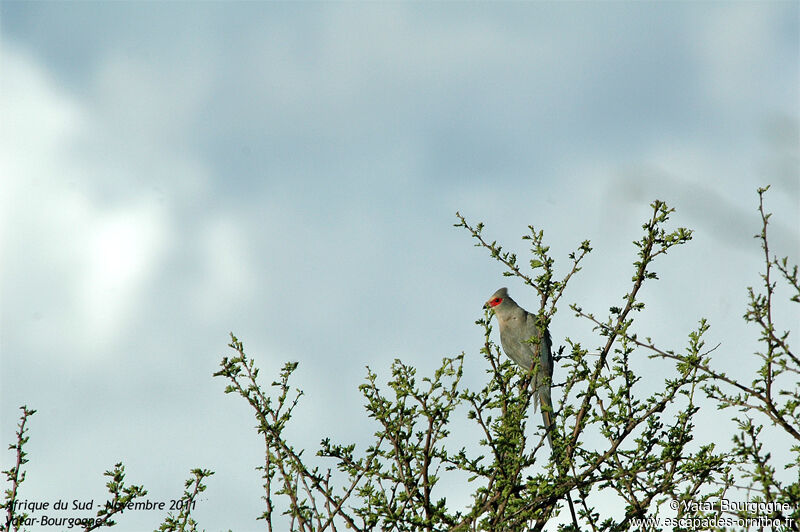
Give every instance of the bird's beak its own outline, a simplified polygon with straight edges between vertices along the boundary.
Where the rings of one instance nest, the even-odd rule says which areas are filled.
[[[485,310],[490,308],[489,305],[488,301],[487,303],[484,304],[482,308]]]

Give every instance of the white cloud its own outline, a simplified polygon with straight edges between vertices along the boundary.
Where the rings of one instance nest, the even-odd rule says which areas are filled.
[[[78,285],[85,332],[101,345],[106,345],[122,331],[135,308],[137,300],[143,293],[143,285],[153,273],[165,251],[167,224],[164,213],[147,204],[140,204],[104,212],[97,210],[90,213],[91,221],[81,247],[75,251],[84,257],[80,270],[82,278]]]
[[[79,346],[76,352],[86,356],[99,352],[124,331],[143,293],[143,287],[165,254],[171,230],[167,206],[152,189],[114,198],[104,188],[108,181],[137,181],[137,165],[106,161],[106,152],[101,148],[113,143],[131,146],[131,138],[107,138],[108,117],[97,113],[91,104],[68,94],[27,53],[6,44],[2,53],[3,83],[0,101],[3,125],[0,137],[2,223],[3,289],[7,308],[15,308],[14,326],[29,327],[32,334],[20,334],[26,341],[43,347],[57,340]],[[199,168],[191,163],[157,156],[145,164],[183,170],[185,175]],[[47,334],[35,333],[40,319],[46,319]],[[4,314],[4,330],[10,323],[11,315]]]
[[[36,157],[38,150],[47,149],[51,152],[59,152],[64,146],[64,139],[77,134],[85,125],[82,120],[82,111],[76,102],[62,94],[43,70],[38,66],[33,57],[4,41],[0,53],[3,74],[0,78],[0,109],[3,118],[0,122],[0,149],[3,156],[0,163],[6,176],[12,172],[20,178],[34,178],[35,176],[22,170],[37,168],[30,159],[40,160]],[[15,163],[30,163],[25,165]]]

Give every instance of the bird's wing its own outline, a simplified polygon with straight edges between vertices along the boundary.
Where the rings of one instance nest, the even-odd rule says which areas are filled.
[[[533,364],[532,352],[529,345],[524,343],[525,338],[518,338],[511,331],[501,331],[501,344],[505,353],[516,363],[524,369],[529,370]]]
[[[535,379],[536,391],[536,397],[534,397],[534,411],[539,407],[541,402],[543,419],[546,428],[550,428],[552,414],[551,383],[553,372],[552,343],[549,331],[545,329],[544,334],[538,345],[529,341],[532,338],[536,338],[539,334],[539,330],[536,324],[536,316],[526,312],[526,324],[524,328],[526,332],[527,337],[523,340],[534,356],[538,356],[540,367]]]
[[[521,340],[529,347],[531,354],[538,356],[540,365],[540,374],[548,377],[552,377],[553,371],[553,362],[551,349],[552,343],[549,331],[545,328],[544,336],[538,345],[530,340],[539,336],[539,331],[536,322],[536,317],[530,313],[526,312],[524,329],[526,337]]]
[[[552,353],[552,342],[549,330],[546,329],[541,345],[540,358],[543,370],[548,377],[552,378],[554,367]]]

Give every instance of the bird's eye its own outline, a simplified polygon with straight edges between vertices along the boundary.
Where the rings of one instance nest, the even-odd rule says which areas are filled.
[[[494,306],[501,304],[502,298],[496,298],[491,301],[491,305]]]

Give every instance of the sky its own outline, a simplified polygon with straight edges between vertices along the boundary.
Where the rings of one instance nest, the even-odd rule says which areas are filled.
[[[568,337],[596,347],[601,341],[566,305],[574,302],[601,315],[627,293],[635,254],[633,244],[655,198],[675,208],[672,224],[695,229],[693,242],[664,256],[657,268],[661,278],[643,291],[648,306],[637,329],[668,348],[680,349],[701,316],[710,320],[709,344],[723,343],[715,356],[722,368],[750,380],[757,334],[743,323],[747,287],[759,282],[757,187],[772,185],[766,196],[773,252],[800,259],[800,32],[800,4],[793,2],[534,3],[2,2],[0,6],[0,434],[4,446],[12,442],[20,405],[31,407],[28,475],[20,496],[33,500],[105,500],[104,471],[123,460],[129,482],[145,485],[152,501],[177,498],[192,467],[216,470],[195,514],[205,530],[260,530],[262,447],[248,406],[214,377],[232,330],[271,382],[285,361],[299,361],[294,384],[306,391],[289,435],[312,455],[322,437],[365,443],[375,428],[364,415],[358,389],[368,366],[385,380],[396,357],[429,373],[443,357],[465,352],[465,384],[477,388],[483,380],[481,305],[499,286],[507,286],[517,302],[532,310],[538,299],[454,227],[456,211],[486,226],[485,235],[525,258],[527,225],[542,229],[563,275],[568,253],[589,238],[594,249],[565,295],[551,328],[557,346]],[[164,514],[139,512],[122,515],[117,531],[156,529]],[[706,438],[732,431],[709,407]],[[797,329],[797,311],[779,304],[784,327]],[[645,378],[662,378],[641,354]],[[5,450],[0,463],[7,470],[14,455]]]

